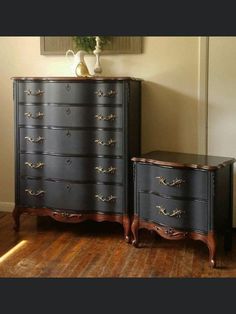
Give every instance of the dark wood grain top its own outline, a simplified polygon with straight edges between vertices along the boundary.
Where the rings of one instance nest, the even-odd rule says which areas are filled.
[[[142,80],[138,78],[128,77],[112,77],[100,76],[82,77],[66,77],[60,76],[62,77],[11,77],[12,80],[32,81],[106,81],[106,80],[110,81],[114,81],[121,80],[119,81],[128,80],[140,81]]]
[[[203,155],[192,154],[172,152],[162,151],[153,151],[146,154],[144,154],[139,157],[133,157],[131,161],[141,162],[159,165],[166,166],[184,168],[202,169],[211,170],[215,170],[230,164],[233,164],[236,160],[235,158],[217,156]]]

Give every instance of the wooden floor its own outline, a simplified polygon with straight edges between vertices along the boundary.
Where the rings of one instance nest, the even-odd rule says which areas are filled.
[[[233,245],[233,250],[225,255],[221,239],[219,240],[216,270],[208,267],[208,249],[202,242],[190,240],[170,241],[161,238],[145,230],[140,230],[140,240],[141,248],[135,248],[123,241],[123,227],[116,223],[104,223],[86,222],[79,224],[67,224],[56,222],[49,218],[38,219],[32,216],[21,215],[21,229],[19,233],[15,233],[12,228],[13,224],[11,213],[0,213],[0,277],[64,277],[146,277],[219,277],[236,277],[236,234],[234,234]]]

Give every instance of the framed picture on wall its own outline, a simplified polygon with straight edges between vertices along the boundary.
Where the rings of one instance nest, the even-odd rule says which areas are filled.
[[[142,53],[142,36],[132,36],[134,37],[126,36],[110,36],[109,41],[106,45],[105,44],[102,50],[103,54],[137,54]],[[76,50],[80,50],[76,48],[72,37],[67,37],[46,36],[44,37],[40,37],[40,49],[41,55],[64,55],[68,49]]]

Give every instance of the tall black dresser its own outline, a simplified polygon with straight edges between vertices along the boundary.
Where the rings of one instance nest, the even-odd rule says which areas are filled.
[[[129,216],[132,205],[132,168],[130,164],[131,157],[140,154],[140,128],[141,80],[128,77],[102,77],[86,78],[66,77],[34,78],[14,77],[15,130],[15,207],[13,214],[15,225],[15,230],[19,230],[20,216],[23,212],[41,216],[50,216],[56,220],[64,222],[77,223],[86,220],[120,222],[124,227],[125,239],[129,242],[130,228]]]

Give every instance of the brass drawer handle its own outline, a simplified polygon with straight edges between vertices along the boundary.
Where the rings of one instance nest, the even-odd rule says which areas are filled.
[[[159,208],[159,214],[166,216],[180,218],[182,217],[180,216],[186,212],[180,209],[174,209],[171,213],[167,212],[165,208],[161,206],[157,205],[156,208]]]
[[[96,117],[94,118],[98,120],[109,121],[114,121],[116,119],[116,115],[114,114],[110,114],[106,116],[103,116],[102,114],[98,114],[93,117]]]
[[[34,139],[30,137],[26,136],[25,139],[32,143],[40,143],[45,140],[44,139],[44,138],[40,136],[39,136],[35,139]]]
[[[73,219],[77,221],[81,220],[83,219],[83,215],[81,214],[76,214],[65,212],[61,212],[53,211],[52,213],[52,217],[55,218],[55,219],[61,221],[59,220],[69,219]]]
[[[39,96],[43,95],[44,91],[40,90],[41,89],[34,91],[36,92],[32,92],[32,90],[28,89],[30,90],[25,90],[24,93],[25,93],[29,96]]]
[[[96,167],[95,166],[95,170],[99,173],[111,174],[115,174],[115,173],[117,169],[114,167],[110,166],[110,167],[106,169],[100,166]]]
[[[101,201],[104,202],[113,202],[115,201],[117,197],[116,197],[112,195],[111,195],[107,197],[102,196],[104,195],[99,194],[95,194],[95,198],[96,198]]]
[[[25,162],[25,165],[33,169],[38,169],[43,168],[45,164],[41,162],[39,162],[35,164],[30,162]]]
[[[181,184],[185,183],[185,180],[181,179],[179,179],[177,178],[170,182],[167,182],[167,179],[161,176],[159,176],[155,178],[159,179],[159,183],[165,186],[173,187],[177,186],[175,187],[180,187]]]
[[[58,215],[62,217],[69,218],[74,218],[72,217],[81,218],[82,216],[82,214],[74,214],[66,212],[53,212],[53,215]]]
[[[39,197],[37,196],[42,196],[45,192],[46,191],[40,190],[36,192],[35,192],[30,189],[25,189],[25,192],[32,196]]]
[[[103,140],[96,139],[94,142],[100,145],[105,146],[112,146],[116,144],[116,141],[112,139],[110,139],[106,142],[102,141]]]
[[[31,112],[27,112],[24,114],[27,118],[38,119],[42,119],[44,115],[43,113],[39,112],[34,116],[33,115]]]
[[[118,93],[114,90],[112,90],[112,89],[107,92],[105,92],[100,89],[101,90],[96,91],[95,94],[99,97],[113,97]]]

